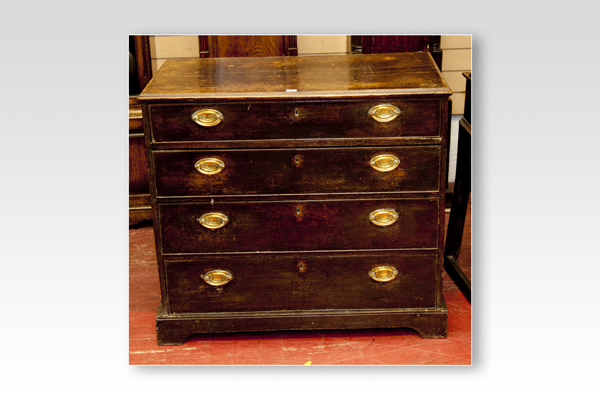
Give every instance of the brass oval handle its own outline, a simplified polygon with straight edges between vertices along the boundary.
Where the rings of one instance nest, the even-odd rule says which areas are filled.
[[[215,158],[204,158],[199,160],[195,163],[195,167],[200,173],[208,175],[212,175],[216,174],[220,172],[224,169],[225,165],[223,161],[219,159]]]
[[[397,118],[400,113],[400,109],[397,107],[390,104],[385,104],[381,105],[378,105],[371,108],[368,113],[372,118],[379,122],[389,122]]]
[[[369,276],[374,280],[380,282],[387,282],[392,280],[397,277],[398,273],[397,269],[391,266],[380,266],[376,267],[369,271]]]
[[[379,226],[388,226],[394,224],[398,220],[399,216],[393,209],[379,209],[370,213],[369,218],[372,223]]]
[[[202,109],[194,112],[191,117],[193,121],[202,126],[206,127],[210,127],[214,126],[218,124],[222,121],[224,117],[222,113],[216,110],[212,109]]]
[[[393,155],[389,154],[382,154],[384,155],[379,155],[372,158],[369,163],[371,167],[378,171],[383,172],[387,172],[391,171],[395,169],[399,166],[400,162],[399,158]]]
[[[210,212],[212,213],[207,213],[201,216],[198,220],[200,224],[206,228],[211,229],[217,229],[221,228],[227,224],[229,220],[227,216],[221,213],[215,212]]]
[[[202,275],[202,279],[208,284],[212,286],[222,286],[228,283],[233,279],[233,275],[229,271],[221,270],[212,270]]]

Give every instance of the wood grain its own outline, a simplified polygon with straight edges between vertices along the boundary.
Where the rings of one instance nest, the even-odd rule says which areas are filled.
[[[245,195],[288,194],[322,194],[355,192],[359,193],[390,192],[437,192],[439,188],[439,172],[435,164],[440,156],[439,146],[412,146],[408,147],[372,147],[297,149],[170,151],[154,151],[153,155],[156,168],[156,197]],[[383,172],[373,169],[369,163],[372,158],[384,154],[397,156],[401,164],[393,171]],[[219,174],[205,175],[197,171],[194,164],[202,158],[215,158],[224,162],[225,167]]]
[[[437,264],[437,254],[394,254],[383,255],[342,255],[332,256],[306,255],[277,257],[271,256],[238,258],[234,260],[222,257],[206,257],[200,260],[166,261],[166,270],[169,312],[175,314],[186,313],[247,311],[348,309],[416,307],[435,307],[435,271]],[[233,276],[232,281],[221,287],[210,286],[203,281],[201,275],[215,269],[228,270]],[[398,271],[398,276],[389,282],[375,282],[369,275],[370,270],[381,265],[394,266]]]
[[[349,138],[416,137],[437,137],[441,136],[440,125],[440,99],[387,99],[383,101],[360,101],[306,102],[199,103],[187,105],[149,105],[152,133],[152,140],[156,142],[192,141],[303,139]],[[223,113],[223,120],[216,126],[202,127],[192,120],[191,115],[200,109],[213,109]],[[400,108],[400,116],[389,122],[376,122],[368,113],[371,108],[381,104],[389,104]]]
[[[146,145],[150,158],[150,182],[162,302],[156,318],[159,344],[179,344],[191,333],[291,329],[334,329],[408,327],[418,330],[424,339],[446,336],[447,312],[441,292],[444,202],[449,90],[429,53],[395,53],[366,55],[225,58],[167,61],[141,95]],[[384,287],[368,278],[367,270],[382,262],[397,266],[402,278]],[[220,289],[202,287],[201,275],[217,267],[234,273],[234,280]],[[201,127],[189,118],[200,108],[218,109],[225,117],[216,127]],[[396,171],[383,173],[374,170],[367,163],[374,155],[395,154],[402,162]],[[394,104],[401,112],[392,122],[376,122],[367,111],[378,104]],[[226,167],[217,175],[203,175],[194,169],[195,162],[204,157],[219,158]],[[204,228],[197,219],[210,211],[228,215],[228,224],[217,230]],[[368,218],[377,209],[393,209],[400,218],[391,226],[376,226]]]
[[[223,36],[211,36],[211,57],[255,57],[280,56],[284,56],[284,40],[283,36],[271,36],[265,35],[245,36],[225,35]]]
[[[405,94],[423,95],[440,94],[450,95],[452,93],[437,70],[429,53],[391,53],[382,55],[341,55],[247,58],[218,58],[167,60],[154,78],[139,96],[140,100],[165,102],[172,101],[192,101],[196,99],[225,98],[319,98],[337,96],[361,96]]]
[[[404,199],[349,201],[306,201],[268,202],[252,201],[241,203],[236,202],[165,204],[159,206],[160,222],[162,234],[162,253],[167,254],[194,254],[271,251],[307,251],[438,248],[438,199]],[[394,209],[399,215],[398,222],[385,227],[377,226],[368,220],[370,213],[379,209]],[[215,230],[204,228],[197,220],[208,212],[218,212],[227,215],[230,221],[222,228]]]

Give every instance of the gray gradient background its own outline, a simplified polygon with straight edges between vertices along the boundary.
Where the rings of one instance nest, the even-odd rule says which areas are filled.
[[[597,253],[598,229],[598,54],[594,47],[598,32],[594,2],[440,2],[267,2],[140,1],[91,3],[59,0],[54,2],[13,2],[0,14],[0,84],[1,184],[0,245],[4,312],[0,332],[3,368],[0,395],[11,400],[60,394],[62,398],[159,397],[254,397],[256,391],[271,397],[295,399],[388,396],[405,398],[425,392],[425,398],[486,398],[490,395],[586,398],[595,388],[599,322],[595,299],[600,277]],[[128,241],[127,34],[199,34],[472,34],[473,69],[473,367],[275,368],[192,367],[188,368],[128,367]]]

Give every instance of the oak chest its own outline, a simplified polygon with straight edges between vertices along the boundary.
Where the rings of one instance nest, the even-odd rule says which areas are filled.
[[[402,53],[394,54],[167,60],[139,97],[143,108],[157,254],[162,300],[156,319],[159,345],[180,344],[192,333],[320,329],[413,328],[425,338],[446,337],[447,311],[441,291],[447,138],[447,102],[451,92],[428,53]]]

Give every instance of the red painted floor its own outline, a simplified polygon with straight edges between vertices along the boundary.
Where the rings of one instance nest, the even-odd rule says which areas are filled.
[[[129,229],[130,246],[129,323],[130,365],[360,365],[471,365],[471,306],[449,277],[444,273],[443,291],[449,314],[447,339],[423,339],[415,332],[409,329],[387,329],[299,332],[207,334],[191,336],[182,346],[157,346],[154,320],[160,299],[160,295],[153,230],[150,224],[143,223]],[[469,208],[459,263],[469,277],[471,276],[471,221]]]

